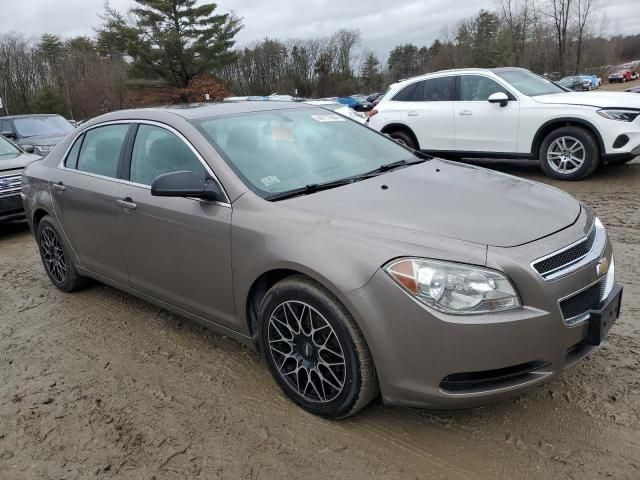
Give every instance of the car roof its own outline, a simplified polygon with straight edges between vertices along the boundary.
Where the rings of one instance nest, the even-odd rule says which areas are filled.
[[[156,113],[161,115],[168,113],[182,117],[188,120],[201,118],[205,118],[238,114],[277,110],[305,108],[314,108],[302,102],[284,101],[270,101],[231,101],[207,103],[199,103],[171,105],[157,107],[122,110],[105,115],[104,118],[111,115],[119,115],[125,114],[133,118],[137,112],[148,114]]]
[[[432,72],[430,72],[415,76],[398,80],[395,84],[399,84],[416,80],[426,77],[435,76],[443,74],[454,74],[477,73],[492,73],[497,74],[505,72],[526,71],[530,70],[518,67],[498,67],[496,68],[469,68],[449,69]]]
[[[0,118],[4,120],[7,119],[12,119],[29,118],[33,118],[54,117],[61,117],[61,115],[57,114],[22,114],[20,115],[13,115],[1,117]]]

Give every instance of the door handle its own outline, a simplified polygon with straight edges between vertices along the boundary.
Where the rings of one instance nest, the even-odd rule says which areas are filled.
[[[116,200],[116,204],[126,210],[134,210],[137,208],[137,204],[133,203],[132,198],[128,197],[124,199],[120,199]]]
[[[54,191],[55,190],[61,193],[65,191],[66,190],[66,186],[61,182],[60,182],[53,184]]]
[[[469,110],[461,110],[460,112],[459,110],[459,115],[462,116],[469,116],[473,115],[473,112]]]

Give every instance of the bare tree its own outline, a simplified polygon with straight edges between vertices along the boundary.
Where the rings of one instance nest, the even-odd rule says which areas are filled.
[[[522,66],[524,61],[524,52],[529,33],[531,26],[531,20],[534,0],[497,0],[496,3],[501,19],[506,26],[514,62],[518,66]]]
[[[551,19],[553,23],[557,45],[559,71],[562,76],[566,73],[566,57],[568,42],[568,35],[570,20],[572,12],[572,7],[573,0],[548,0],[548,10],[547,14]]]
[[[576,19],[576,57],[575,74],[578,74],[581,67],[581,63],[583,50],[583,43],[585,38],[585,34],[588,33],[589,24],[593,17],[593,14],[597,11],[600,6],[598,0],[574,0],[575,2],[574,6]]]

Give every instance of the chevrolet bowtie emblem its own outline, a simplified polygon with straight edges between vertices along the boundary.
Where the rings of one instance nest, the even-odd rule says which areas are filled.
[[[609,260],[606,258],[602,258],[598,263],[596,269],[597,267],[597,274],[600,275],[604,275],[608,273],[610,264],[609,265]]]

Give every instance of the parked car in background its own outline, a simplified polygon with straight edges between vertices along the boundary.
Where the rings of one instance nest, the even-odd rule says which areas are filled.
[[[601,84],[601,78],[595,75],[581,75],[580,77],[584,80],[588,80],[590,83],[590,90],[594,90],[600,88]]]
[[[338,103],[349,106],[353,109],[358,112],[365,112],[369,111],[373,108],[373,104],[367,100],[367,97],[363,95],[354,95],[347,97],[339,97],[337,100]]]
[[[29,163],[41,157],[26,152],[6,138],[0,136],[0,222],[23,218],[24,216],[23,203],[20,195],[21,189],[21,177],[24,169]]]
[[[314,106],[290,102],[238,102],[114,112],[88,122],[64,140],[48,158],[28,166],[22,179],[26,213],[38,246],[46,274],[56,288],[69,292],[79,288],[86,277],[94,278],[215,329],[259,350],[278,385],[290,399],[313,414],[340,419],[358,412],[379,395],[389,404],[438,409],[465,408],[509,396],[548,381],[595,350],[619,316],[622,288],[616,284],[612,245],[602,224],[590,209],[560,190],[477,167],[452,163],[414,152],[365,127]]]
[[[448,158],[485,157],[539,159],[546,174],[554,178],[569,180],[582,179],[594,172],[602,163],[616,163],[629,161],[640,153],[640,100],[623,92],[568,92],[558,85],[525,69],[513,68],[467,69],[443,71],[417,77],[393,84],[380,102],[370,114],[369,125],[373,128],[387,134],[410,147]]]
[[[357,112],[349,106],[344,105],[331,100],[310,100],[305,102],[310,105],[314,105],[334,112],[343,116],[351,119],[360,123],[364,123],[366,119],[365,115],[361,112]]]
[[[43,157],[47,155],[57,143],[75,128],[70,122],[60,115],[48,114],[38,114],[36,115],[21,115],[0,117],[0,132],[3,136],[12,140],[24,149],[28,150],[33,147],[34,153]]]
[[[592,86],[592,82],[590,78],[586,78],[581,76],[569,76],[565,77],[556,82],[561,86],[573,91],[586,91],[591,90]]]
[[[377,92],[379,93],[373,93],[366,97],[366,100],[370,103],[375,106],[378,102],[380,98],[385,94],[381,92]]]
[[[609,83],[624,83],[633,79],[633,73],[629,70],[623,70],[621,71],[616,71],[609,75],[608,79]]]

